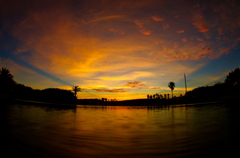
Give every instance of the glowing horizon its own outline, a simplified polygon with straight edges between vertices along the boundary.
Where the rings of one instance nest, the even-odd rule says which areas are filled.
[[[79,85],[84,91],[78,93],[78,98],[103,98],[122,100],[129,99],[146,98],[146,94],[165,93],[172,93],[167,86],[170,81],[175,82],[176,86],[173,94],[177,95],[184,94],[184,81],[183,74],[187,74],[188,90],[201,86],[210,85],[223,80],[229,71],[240,66],[239,45],[240,35],[239,2],[235,0],[228,2],[221,2],[217,4],[211,1],[194,1],[182,0],[175,2],[171,2],[164,0],[135,1],[131,0],[120,0],[112,1],[96,0],[80,1],[70,0],[25,2],[19,0],[13,4],[9,1],[1,1],[0,14],[1,23],[0,28],[0,52],[0,66],[8,68],[14,76],[16,81],[36,89],[55,88],[71,89],[71,85]]]

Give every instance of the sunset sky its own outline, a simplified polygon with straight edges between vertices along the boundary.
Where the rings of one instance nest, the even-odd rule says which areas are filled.
[[[119,100],[145,98],[147,94],[153,94],[158,93],[162,94],[171,92],[167,85],[171,81],[175,82],[174,95],[184,94],[184,72],[187,77],[188,90],[201,86],[212,85],[218,82],[223,82],[228,72],[240,66],[240,0],[234,0],[144,0],[30,0],[0,0],[0,67],[5,67],[10,70],[17,82],[36,89],[53,88],[71,89],[72,85],[79,85],[83,91],[78,93],[78,98],[106,98]]]

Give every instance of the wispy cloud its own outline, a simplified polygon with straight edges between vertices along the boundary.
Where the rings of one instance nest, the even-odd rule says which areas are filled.
[[[145,28],[144,25],[147,21],[139,20],[134,20],[134,22],[138,28],[139,32],[144,35],[151,35],[152,34],[152,30],[151,32],[150,30]]]
[[[139,20],[135,20],[134,23],[138,26],[136,27],[143,28],[144,22]]]
[[[123,18],[125,17],[122,15],[111,15],[109,16],[99,17],[88,22],[93,22],[106,21],[118,19]]]
[[[117,76],[113,76],[115,75],[113,74],[110,76],[101,76],[100,79],[105,80],[110,80],[114,81],[121,80],[136,79],[145,77],[149,78],[147,77],[152,77],[155,75],[151,72],[138,71],[134,71],[130,73],[124,73],[122,76],[119,72]]]
[[[204,16],[203,16],[199,13],[195,14],[193,17],[194,21],[193,24],[199,31],[200,32],[205,32],[209,31],[209,27],[208,29],[206,22],[204,18]]]
[[[184,42],[187,42],[189,40],[186,38],[182,38],[183,43]]]
[[[152,19],[155,21],[159,21],[157,22],[161,21],[165,21],[163,20],[165,19],[158,16],[152,16]]]
[[[125,89],[91,89],[94,91],[98,92],[102,92],[115,93],[125,92],[129,92],[129,90]]]
[[[177,33],[184,33],[186,31],[182,30],[178,30]]]
[[[151,87],[146,85],[146,83],[145,85],[143,81],[131,81],[133,82],[129,81],[127,83],[122,86],[124,87],[138,89],[162,89],[159,87]]]
[[[164,29],[165,30],[169,28],[169,24],[165,23],[162,25],[163,30]]]
[[[138,30],[143,34],[146,35],[151,35],[152,32],[149,30],[143,29]]]
[[[124,35],[126,33],[123,31],[112,28],[107,29],[111,32],[116,33],[114,34]]]

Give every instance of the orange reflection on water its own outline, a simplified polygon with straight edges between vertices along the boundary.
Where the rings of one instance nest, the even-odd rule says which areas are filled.
[[[203,157],[207,154],[212,156],[224,153],[233,154],[236,141],[239,140],[239,130],[235,125],[238,117],[237,113],[225,107],[203,106],[197,106],[187,107],[182,105],[157,107],[153,106],[144,107],[136,106],[79,106],[75,111],[69,110],[57,110],[35,106],[14,105],[5,110],[8,112],[1,111],[0,117],[6,117],[2,127],[7,127],[7,129],[1,129],[0,133],[6,131],[4,136],[11,145],[11,150],[10,154],[19,153],[28,157],[32,156],[49,157],[147,157]],[[236,139],[228,139],[233,137]]]

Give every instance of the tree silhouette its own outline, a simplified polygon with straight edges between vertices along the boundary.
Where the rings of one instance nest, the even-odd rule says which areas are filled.
[[[149,97],[149,99],[152,99],[153,98],[151,94]]]
[[[7,95],[11,93],[12,93],[13,90],[15,85],[16,85],[16,83],[13,79],[13,75],[11,75],[9,70],[5,68],[2,67],[0,70],[0,92],[1,94],[5,94]]]
[[[160,99],[159,93],[158,95],[156,92],[155,96],[156,94],[156,99]]]
[[[0,71],[0,76],[3,77],[10,79],[13,79],[13,75],[11,75],[9,70],[6,68],[2,67]]]
[[[153,98],[154,99],[156,99],[156,95],[154,93]]]
[[[240,85],[240,68],[236,68],[236,69],[230,72],[229,73],[226,77],[225,82],[227,85],[231,86],[235,86]]]
[[[64,103],[71,102],[75,101],[75,97],[76,98],[70,90],[65,90],[57,88],[48,88],[41,91],[41,97],[40,99],[44,101],[51,102],[57,102],[55,103],[59,102]]]
[[[73,86],[72,89],[74,91],[74,95],[77,99],[77,92],[80,92],[81,90],[82,89],[78,86]]]
[[[169,82],[168,87],[171,89],[172,93],[172,99],[173,97],[173,91],[175,87],[175,83],[173,82]]]
[[[161,93],[160,95],[160,99],[163,99],[163,95]]]

